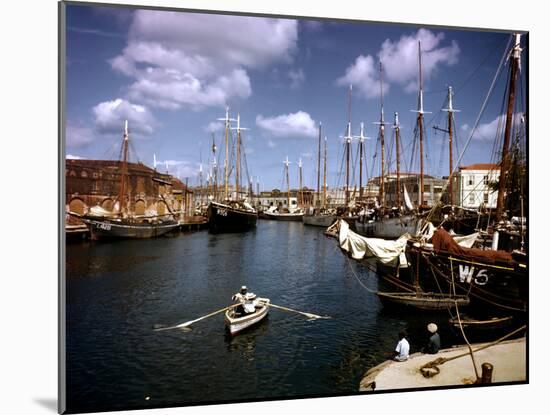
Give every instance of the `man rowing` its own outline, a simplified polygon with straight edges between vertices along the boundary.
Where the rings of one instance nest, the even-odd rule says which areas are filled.
[[[236,311],[241,313],[246,314],[254,313],[258,304],[257,297],[254,293],[248,292],[247,288],[246,286],[242,286],[239,292],[232,296],[232,300],[240,303]]]

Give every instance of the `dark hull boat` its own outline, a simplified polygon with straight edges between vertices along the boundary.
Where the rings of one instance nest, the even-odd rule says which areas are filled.
[[[81,217],[80,219],[84,222],[90,231],[91,238],[95,240],[104,239],[142,239],[158,237],[178,228],[178,223],[173,220],[150,222],[145,221],[141,222],[130,219],[112,219]]]
[[[242,232],[256,227],[258,215],[256,211],[252,210],[248,210],[238,207],[233,207],[229,205],[215,202],[211,202],[208,207],[207,214],[208,214],[209,230],[214,233],[233,232]]]
[[[455,286],[457,294],[467,294],[471,301],[471,306],[481,309],[491,309],[510,312],[525,312],[527,308],[528,288],[528,273],[525,257],[521,255],[515,255],[502,251],[494,251],[460,247],[444,229],[438,229],[432,238],[433,250],[420,247],[409,247],[407,255],[412,264],[413,269],[419,266],[429,278],[424,279],[435,281],[439,284]]]

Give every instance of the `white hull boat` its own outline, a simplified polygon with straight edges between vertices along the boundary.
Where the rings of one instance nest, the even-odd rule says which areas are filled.
[[[225,312],[225,322],[229,332],[233,335],[257,323],[258,323],[268,315],[270,299],[262,299],[256,307],[256,311],[252,313],[242,314],[238,311],[239,307],[233,308]]]

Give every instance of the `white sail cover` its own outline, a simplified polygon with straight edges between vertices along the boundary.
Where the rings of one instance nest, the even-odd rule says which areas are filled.
[[[343,220],[338,221],[339,233],[338,237],[340,247],[351,254],[352,258],[359,259],[375,257],[380,262],[387,265],[396,265],[399,259],[400,266],[407,267],[407,262],[404,254],[408,239],[411,239],[408,233],[403,235],[396,240],[387,240],[376,238],[370,238],[364,237],[354,232],[349,229],[349,224]]]
[[[405,204],[408,210],[414,210],[414,207],[411,201],[405,185],[403,186],[404,192],[404,198]]]
[[[407,242],[412,236],[408,233],[404,234],[396,240],[388,240],[376,238],[370,238],[362,236],[349,229],[349,224],[341,219],[329,228],[329,231],[335,227],[339,228],[338,238],[339,244],[342,249],[350,253],[353,259],[376,258],[380,263],[391,266],[396,266],[399,262],[399,267],[404,268],[409,265],[407,261],[405,253]],[[467,248],[471,248],[478,236],[478,232],[473,234],[464,236],[452,236],[459,245]],[[426,233],[432,237],[435,228],[430,222]],[[430,244],[425,245],[430,247]]]
[[[90,216],[103,217],[110,217],[117,216],[118,212],[114,211],[110,211],[105,209],[98,205],[97,206],[93,206],[89,209],[88,213]]]

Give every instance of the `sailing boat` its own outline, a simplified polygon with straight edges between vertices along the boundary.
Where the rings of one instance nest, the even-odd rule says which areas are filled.
[[[81,221],[83,221],[89,229],[92,239],[117,238],[136,238],[140,239],[160,236],[177,228],[179,225],[177,221],[173,219],[167,219],[166,216],[146,216],[133,214],[128,208],[127,203],[127,199],[131,200],[128,194],[128,152],[129,144],[128,121],[125,121],[122,152],[123,156],[122,165],[120,176],[121,179],[118,200],[118,212],[111,212],[95,207],[91,208],[87,214],[81,216],[77,215]],[[167,207],[170,212],[171,216],[175,217],[166,201],[162,198]]]
[[[326,180],[327,158],[327,137],[324,138],[323,177],[323,188],[322,197],[321,199],[320,182],[320,171],[321,149],[321,123],[319,123],[319,129],[317,171],[317,191],[316,206],[309,209],[303,216],[303,222],[305,225],[325,227],[326,228],[330,226],[335,221],[337,217],[334,209],[327,209],[327,187]]]
[[[209,230],[214,233],[229,232],[239,232],[248,230],[256,226],[258,215],[257,211],[245,200],[240,199],[241,148],[241,131],[247,129],[240,126],[240,114],[236,120],[229,118],[229,109],[227,106],[225,118],[218,119],[225,122],[225,151],[224,172],[225,176],[224,185],[224,200],[220,202],[216,201],[211,201],[208,206],[207,213],[209,224]],[[229,190],[229,131],[233,129],[237,131],[236,150],[235,199],[232,199]],[[237,127],[231,129],[231,121],[237,121]]]
[[[287,207],[284,208],[280,206],[275,210],[268,210],[263,213],[266,219],[272,219],[282,221],[302,221],[302,217],[304,216],[303,210],[299,207],[291,208],[290,188],[289,177],[289,165],[290,163],[287,156],[284,162],[284,174],[286,179],[287,185]],[[300,170],[301,168],[301,161],[300,163]],[[299,191],[302,191],[301,187]]]
[[[381,149],[381,170],[379,194],[380,205],[374,218],[369,215],[361,215],[355,224],[356,230],[361,234],[368,236],[391,239],[395,239],[406,233],[416,234],[417,230],[418,222],[417,216],[413,214],[402,214],[401,199],[400,160],[400,126],[397,112],[394,113],[394,122],[391,128],[394,130],[396,151],[396,181],[395,186],[397,207],[390,212],[386,209],[385,172],[385,127],[387,124],[384,119],[383,90],[382,64],[380,61],[380,89],[381,105],[380,120],[374,124],[379,125],[379,133]],[[424,113],[422,105],[422,87],[420,87],[419,97],[419,117]],[[404,186],[405,205],[412,211],[408,198],[408,194]],[[421,69],[420,48],[419,50],[419,65]]]
[[[527,254],[523,251],[509,252],[498,250],[498,230],[503,216],[505,188],[509,167],[508,162],[510,139],[513,128],[516,86],[520,65],[521,48],[520,43],[521,37],[517,33],[513,47],[509,55],[510,69],[508,89],[507,106],[498,194],[497,205],[493,236],[493,250],[459,249],[449,239],[448,233],[440,227],[432,237],[433,248],[420,245],[416,246],[412,245],[408,251],[408,255],[412,261],[442,282],[454,281],[459,291],[467,293],[482,310],[487,308],[500,311],[520,313],[527,311],[528,283]]]

